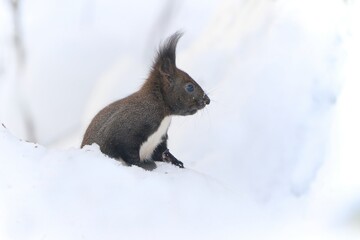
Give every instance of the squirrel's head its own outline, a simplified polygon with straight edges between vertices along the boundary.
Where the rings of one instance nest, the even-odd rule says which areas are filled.
[[[210,100],[198,83],[193,80],[187,73],[181,70],[176,67],[176,47],[178,41],[182,35],[182,33],[177,32],[170,36],[160,48],[154,62],[153,69],[157,74],[156,75],[160,77],[162,93],[165,102],[171,110],[171,113],[175,115],[190,115],[194,114],[199,110],[203,108],[210,103]]]

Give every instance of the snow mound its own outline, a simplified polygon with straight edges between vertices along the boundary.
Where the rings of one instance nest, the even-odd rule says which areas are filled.
[[[218,182],[210,177],[188,169],[180,169],[168,164],[158,164],[158,168],[152,172],[146,171],[140,168],[124,166],[119,162],[104,156],[95,145],[89,146],[84,149],[72,149],[64,151],[50,150],[36,144],[24,142],[11,135],[6,129],[2,128],[0,132],[0,144],[1,148],[0,159],[0,193],[1,197],[0,216],[7,216],[6,222],[1,218],[1,232],[7,234],[5,239],[116,239],[120,236],[132,236],[139,239],[148,236],[167,236],[171,233],[177,232],[179,239],[191,233],[200,233],[228,220],[223,216],[231,214],[229,200],[230,192]]]
[[[330,213],[319,217],[323,199],[318,197],[313,205],[306,204],[310,198],[296,199],[290,197],[267,202],[258,202],[243,194],[236,193],[219,181],[210,176],[188,169],[181,169],[165,163],[160,163],[155,171],[149,172],[137,167],[128,167],[117,161],[102,154],[96,144],[83,149],[51,150],[37,144],[22,141],[13,136],[6,128],[0,127],[0,238],[5,240],[30,239],[112,239],[238,239],[242,237],[249,239],[302,239],[314,236],[318,239],[341,239],[339,233],[328,230],[328,222],[320,218],[335,218]]]

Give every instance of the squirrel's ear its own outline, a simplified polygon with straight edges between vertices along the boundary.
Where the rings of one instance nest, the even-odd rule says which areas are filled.
[[[165,58],[164,60],[160,62],[159,69],[158,69],[160,73],[162,76],[170,81],[172,78],[174,76],[176,67],[169,58]]]
[[[156,56],[154,64],[162,76],[170,81],[173,79],[176,72],[176,46],[178,41],[182,35],[182,33],[180,32],[176,32],[167,39],[164,44],[161,45]]]

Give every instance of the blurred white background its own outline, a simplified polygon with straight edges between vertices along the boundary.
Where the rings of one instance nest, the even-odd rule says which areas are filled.
[[[85,129],[93,116],[104,106],[137,90],[147,76],[155,52],[161,41],[177,30],[183,30],[185,34],[178,44],[177,66],[189,73],[208,92],[212,102],[204,111],[194,116],[175,118],[170,128],[170,149],[188,167],[217,179],[233,191],[247,195],[255,201],[271,205],[274,212],[289,204],[298,208],[294,201],[305,201],[310,216],[305,221],[322,221],[349,226],[360,217],[359,135],[359,105],[360,19],[360,2],[355,0],[258,0],[186,1],[157,0],[149,1],[83,0],[46,1],[42,0],[0,0],[0,120],[16,137],[38,143],[51,149],[78,147]],[[352,231],[360,228],[358,221]]]

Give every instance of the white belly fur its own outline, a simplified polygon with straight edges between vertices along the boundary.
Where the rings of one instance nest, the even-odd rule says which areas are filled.
[[[139,153],[141,162],[142,161],[150,158],[152,154],[155,149],[161,142],[162,137],[166,134],[171,122],[171,116],[168,116],[163,119],[158,128],[152,135],[150,135],[146,141],[142,143]]]

